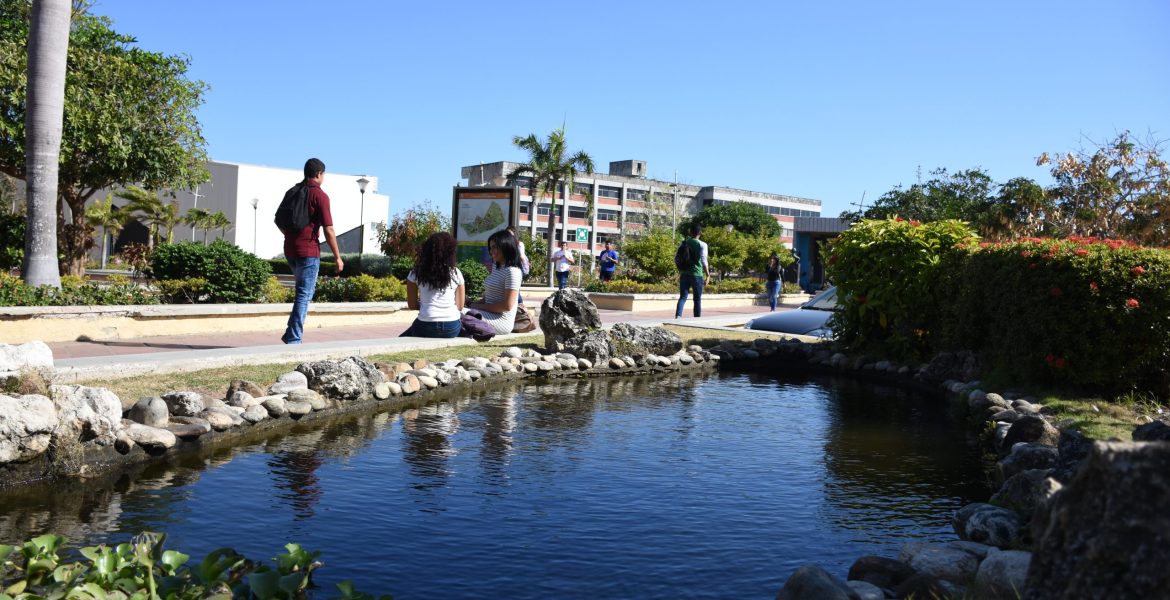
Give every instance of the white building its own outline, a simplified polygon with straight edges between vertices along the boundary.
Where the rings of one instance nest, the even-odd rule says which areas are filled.
[[[228,230],[194,231],[187,225],[179,225],[174,230],[174,241],[203,240],[206,235],[207,242],[222,238],[264,259],[283,255],[283,236],[273,223],[274,215],[286,191],[303,178],[303,165],[290,169],[221,161],[210,161],[206,164],[212,178],[194,190],[176,191],[173,198],[164,192],[160,196],[164,203],[177,200],[180,216],[195,207],[224,213],[233,224]],[[388,221],[390,198],[379,192],[379,177],[372,175],[357,175],[331,172],[327,168],[322,188],[330,197],[334,227],[343,253],[358,253],[360,234],[364,231],[364,252],[379,253],[375,224]],[[364,177],[368,182],[364,195],[360,190],[358,180]],[[114,206],[124,206],[126,201],[115,198]],[[95,194],[95,199],[104,198],[104,194]],[[323,253],[328,256],[329,252],[323,245]],[[93,253],[100,257],[100,247]]]

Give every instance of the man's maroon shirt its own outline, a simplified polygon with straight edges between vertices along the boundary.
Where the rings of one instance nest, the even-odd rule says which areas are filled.
[[[307,183],[310,224],[295,235],[285,233],[284,250],[285,256],[301,258],[312,257],[320,257],[319,232],[322,227],[333,226],[330,208],[330,199],[317,182],[310,179]]]

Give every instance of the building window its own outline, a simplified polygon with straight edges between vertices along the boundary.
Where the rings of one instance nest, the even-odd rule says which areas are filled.
[[[597,209],[597,220],[600,221],[616,223],[619,218],[620,212],[611,210],[601,209]]]
[[[580,183],[574,182],[573,193],[576,195],[587,195],[592,194],[592,184]]]
[[[616,244],[620,237],[618,234],[607,233],[598,232],[596,235],[596,243],[603,246],[606,242]]]
[[[538,215],[546,216],[550,214],[551,204],[543,203],[538,205],[537,211]]]
[[[529,215],[529,203],[525,202],[521,202],[519,210],[520,214],[525,215]]]
[[[648,221],[648,216],[646,213],[636,212],[627,212],[626,217],[626,222],[633,224],[646,224]]]
[[[569,218],[586,219],[586,207],[581,207],[569,206]]]
[[[627,188],[626,192],[626,196],[627,200],[631,200],[640,201],[645,200],[647,194],[646,190]]]
[[[606,186],[599,186],[598,191],[598,196],[600,197],[616,199],[620,199],[621,195],[621,188],[618,188]]]

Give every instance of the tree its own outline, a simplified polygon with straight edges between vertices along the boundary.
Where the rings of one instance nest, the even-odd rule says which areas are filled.
[[[696,215],[681,222],[678,228],[679,233],[686,235],[692,223],[698,223],[703,229],[725,227],[730,224],[735,231],[749,236],[760,235],[767,235],[771,237],[780,237],[782,229],[773,216],[762,206],[747,202],[738,201],[725,204],[714,204],[703,207]]]
[[[745,260],[740,270],[745,273],[750,272],[760,272],[764,271],[772,254],[776,254],[780,261],[781,267],[787,266],[794,260],[787,248],[777,238],[766,236],[743,236],[745,252]]]
[[[113,31],[108,18],[87,14],[82,6],[74,15],[69,33],[68,70],[65,75],[64,118],[60,148],[57,197],[69,208],[70,222],[66,227],[64,211],[58,203],[58,244],[64,256],[65,272],[77,275],[84,273],[85,249],[92,244],[92,231],[85,219],[85,204],[97,191],[135,182],[147,189],[189,189],[207,179],[205,144],[194,110],[203,102],[204,82],[187,80],[188,59],[134,48],[135,38]],[[23,74],[29,26],[30,0],[0,0],[0,172],[25,180],[30,176],[24,148],[27,82]]]
[[[674,254],[680,242],[676,236],[668,230],[658,230],[651,232],[647,235],[631,239],[622,246],[622,251],[627,259],[635,264],[649,275],[656,280],[665,280],[678,273],[674,261]]]
[[[1059,220],[1070,234],[1117,237],[1152,246],[1170,245],[1170,168],[1162,155],[1162,143],[1151,139],[1141,142],[1134,142],[1126,130],[1109,142],[1098,144],[1092,153],[1082,150],[1054,156],[1044,153],[1037,160],[1037,165],[1050,165],[1055,183],[1048,191],[1059,209]]]
[[[183,220],[179,215],[177,202],[163,203],[157,193],[149,192],[133,185],[128,188],[117,192],[117,196],[129,201],[125,208],[128,214],[132,214],[147,224],[150,230],[150,247],[158,246],[163,236],[161,232],[165,231],[166,243],[173,243],[173,228]]]
[[[575,173],[578,168],[587,174],[593,174],[594,164],[590,156],[581,150],[566,157],[565,128],[563,126],[549,134],[547,142],[543,143],[534,133],[525,137],[515,136],[512,143],[529,154],[528,163],[519,166],[507,175],[508,185],[514,185],[517,178],[522,175],[529,174],[537,185],[537,199],[542,198],[545,193],[550,194],[552,203],[548,219],[548,242],[546,262],[551,261],[553,249],[556,245],[555,237],[557,216],[556,203],[556,194],[560,184],[564,183],[564,190],[571,190]],[[553,273],[550,268],[547,279],[549,287],[553,284]],[[534,210],[531,215],[535,219],[536,214]]]
[[[115,240],[124,227],[129,213],[113,206],[113,194],[109,193],[104,200],[95,202],[86,209],[86,216],[88,224],[93,227],[98,227],[102,228],[101,247],[101,267],[106,269],[108,254],[107,240],[110,234],[114,234]]]
[[[710,227],[702,231],[702,240],[708,244],[708,261],[711,270],[719,275],[720,279],[726,275],[741,268],[748,256],[747,244],[743,236],[737,232],[723,227]]]
[[[999,240],[1046,235],[1051,236],[1059,236],[1063,234],[1055,218],[1057,214],[1055,206],[1042,186],[1029,178],[1019,177],[1012,179],[1000,186],[994,201],[974,224],[983,238]]]
[[[204,233],[203,242],[206,246],[207,241],[208,231],[213,224],[213,212],[196,207],[191,207],[183,218],[183,223],[189,225],[193,230],[202,229]]]
[[[426,239],[436,232],[452,230],[449,216],[435,207],[428,200],[413,206],[400,215],[395,215],[388,224],[380,223],[376,225],[379,246],[384,254],[392,259],[405,257],[413,260],[418,249]]]
[[[920,181],[905,189],[900,185],[882,195],[874,204],[862,214],[851,216],[869,219],[885,219],[897,216],[910,220],[929,222],[950,219],[977,222],[994,203],[992,191],[996,184],[982,169],[969,169],[951,174],[944,168],[938,168],[929,173],[935,177],[924,183]]]
[[[25,155],[20,158],[24,164],[27,186],[28,208],[22,275],[27,284],[60,287],[60,273],[57,261],[57,230],[54,217],[58,188],[59,160],[61,149],[71,11],[71,0],[39,0],[32,5],[27,36],[22,41],[27,44],[26,110],[21,113],[24,123]],[[17,65],[4,65],[18,71]]]
[[[215,211],[208,220],[208,229],[220,229],[220,239],[226,237],[226,232],[233,228],[233,221],[220,211]]]

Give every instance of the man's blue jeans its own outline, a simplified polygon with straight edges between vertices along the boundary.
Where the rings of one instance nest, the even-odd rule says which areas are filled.
[[[314,296],[320,265],[320,257],[289,257],[288,261],[295,278],[295,294],[293,307],[288,320],[286,330],[281,339],[285,344],[301,344],[304,325],[309,305]]]
[[[693,290],[694,296],[693,313],[694,317],[701,317],[701,298],[704,285],[704,277],[685,273],[680,275],[680,297],[677,305],[675,318],[681,318],[688,296],[688,291]]]
[[[557,283],[558,289],[565,289],[569,275],[569,271],[557,271],[556,273]]]

